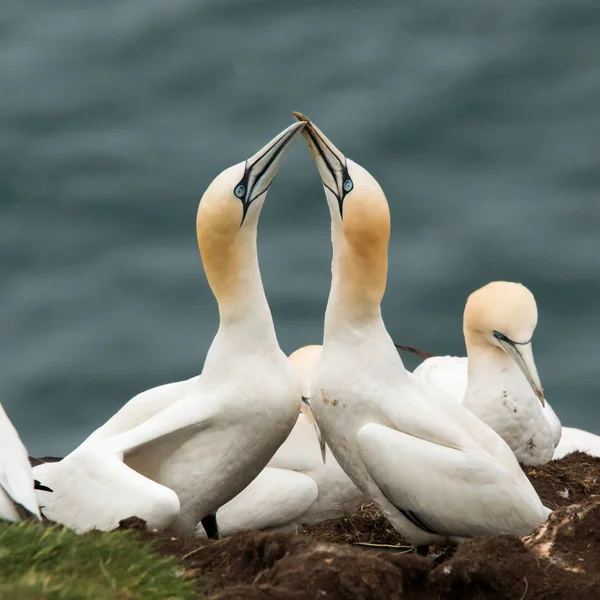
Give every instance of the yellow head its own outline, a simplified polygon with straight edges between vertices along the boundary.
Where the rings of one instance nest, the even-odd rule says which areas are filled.
[[[302,394],[306,399],[310,399],[311,389],[311,381],[313,372],[320,356],[322,346],[318,345],[309,345],[298,349],[289,356],[290,361],[296,369],[300,377],[302,386]],[[307,406],[303,402],[302,410],[312,423],[313,418]]]
[[[467,349],[472,351],[477,347],[495,347],[504,352],[514,360],[520,368],[536,394],[544,405],[543,391],[534,361],[531,340],[537,324],[537,308],[534,296],[524,285],[511,282],[498,281],[492,282],[472,293],[467,300],[464,313],[463,328]]]
[[[390,213],[386,197],[378,183],[364,168],[344,156],[322,132],[306,117],[299,113],[294,113],[295,118],[306,124],[303,134],[321,176],[332,220],[332,236],[334,247],[334,270],[339,269],[338,283],[341,297],[354,304],[357,309],[369,310],[380,305],[386,286],[388,259],[387,255],[390,231]]]
[[[293,123],[252,157],[223,171],[211,183],[201,199],[198,209],[196,223],[198,245],[209,283],[218,301],[225,301],[235,293],[241,280],[254,276],[256,249],[256,232],[259,215],[269,188],[287,153],[303,127],[304,123]]]

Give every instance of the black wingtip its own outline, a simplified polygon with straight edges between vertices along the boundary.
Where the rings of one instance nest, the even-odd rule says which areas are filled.
[[[414,347],[398,344],[394,344],[396,348],[415,355],[425,359],[431,358],[435,356],[435,355],[426,351]]]
[[[41,484],[38,480],[34,480],[34,489],[37,490],[45,491],[49,492],[53,492],[54,491],[50,488]]]

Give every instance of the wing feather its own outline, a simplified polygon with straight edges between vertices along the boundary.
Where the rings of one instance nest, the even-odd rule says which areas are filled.
[[[425,531],[453,537],[470,537],[478,535],[493,535],[502,532],[523,535],[529,533],[545,519],[550,511],[544,507],[530,484],[525,486],[515,481],[510,471],[487,454],[472,449],[464,450],[442,446],[383,425],[370,423],[363,426],[356,435],[359,451],[370,475],[386,497],[415,524]]]
[[[0,485],[11,499],[39,519],[40,515],[34,491],[34,486],[32,470],[29,461],[27,452],[16,430],[0,403]]]

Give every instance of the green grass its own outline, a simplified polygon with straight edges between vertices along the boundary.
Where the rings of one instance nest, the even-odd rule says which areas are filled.
[[[140,598],[146,600],[185,600],[195,598],[194,583],[182,579],[182,567],[173,560],[157,557],[146,544],[136,541],[130,532],[93,533],[78,535],[67,529],[55,527],[45,527],[33,522],[14,524],[0,521],[0,600],[68,600],[92,598],[96,600],[132,600]]]

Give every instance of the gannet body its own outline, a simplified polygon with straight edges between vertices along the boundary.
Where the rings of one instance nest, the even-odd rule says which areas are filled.
[[[537,527],[551,511],[543,506],[507,444],[490,428],[459,404],[451,401],[437,388],[407,373],[381,318],[380,304],[385,290],[390,223],[389,210],[383,191],[367,171],[347,158],[305,117],[297,113],[296,117],[308,121],[303,133],[321,175],[331,215],[333,251],[332,284],[326,312],[323,349],[312,379],[311,407],[324,438],[341,466],[360,489],[373,499],[396,529],[414,544],[440,543],[502,532],[523,535]]]
[[[546,403],[534,360],[531,342],[537,321],[537,307],[532,293],[524,286],[516,283],[495,281],[470,294],[465,309],[463,326],[468,358],[450,356],[429,358],[415,369],[414,375],[445,390],[451,398],[461,403],[501,436],[513,451],[520,463],[528,465],[541,465],[551,460],[561,435],[561,424],[551,407]]]
[[[49,518],[81,531],[92,529],[113,529],[123,517],[137,516],[147,521],[149,528],[172,528],[176,533],[191,534],[199,521],[208,517],[247,486],[266,465],[293,428],[302,403],[300,379],[278,344],[271,315],[262,284],[257,257],[256,236],[259,214],[271,182],[302,126],[294,123],[251,158],[222,172],[211,184],[200,201],[197,218],[198,243],[207,279],[217,300],[220,314],[220,327],[207,355],[202,374],[185,382],[162,386],[135,398],[61,462],[41,464],[34,469],[37,479],[55,490],[50,499],[44,498],[43,513]]]
[[[265,468],[247,488],[218,510],[217,518],[221,535],[226,536],[238,531],[263,529],[294,531],[303,524],[308,524],[342,516],[365,501],[365,496],[352,482],[338,464],[334,457],[329,452],[324,463],[315,431],[313,417],[307,405],[303,402],[302,410],[292,431]],[[298,371],[302,381],[303,395],[306,399],[310,392],[310,382],[313,370],[321,350],[321,346],[305,346],[290,355],[290,360]],[[204,538],[204,530],[200,525],[195,533]]]
[[[40,514],[34,490],[34,479],[27,452],[15,428],[0,403],[0,519],[16,522],[21,521],[25,515],[30,514],[40,518]]]
[[[576,428],[566,427],[562,427],[562,436],[558,445],[555,450],[553,458],[558,459],[572,452],[578,451],[587,453],[593,456],[600,457],[600,436],[594,434],[590,432]]]

